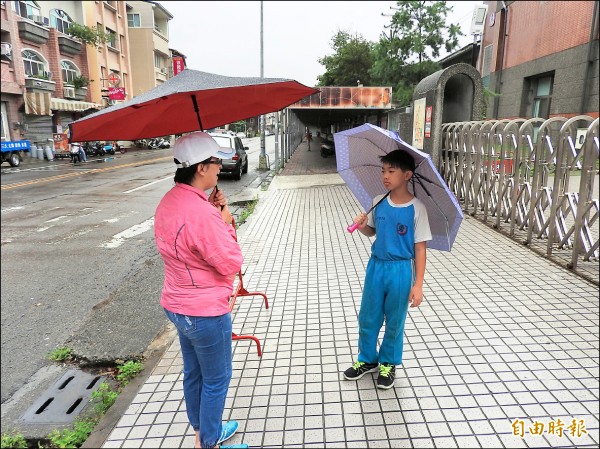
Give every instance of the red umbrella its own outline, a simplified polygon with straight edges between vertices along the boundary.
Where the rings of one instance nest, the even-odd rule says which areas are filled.
[[[290,79],[243,77],[230,77],[187,69],[157,87],[132,99],[97,112],[70,124],[70,141],[77,142],[96,140],[134,140],[209,129],[270,112],[281,110],[297,101],[318,91]]]

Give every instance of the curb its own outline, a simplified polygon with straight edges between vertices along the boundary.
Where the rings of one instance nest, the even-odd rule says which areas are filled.
[[[157,337],[151,342],[147,350],[147,357],[144,362],[144,368],[141,374],[135,377],[129,384],[125,386],[115,402],[98,423],[87,439],[80,447],[83,448],[98,448],[102,447],[130,405],[140,389],[151,375],[167,350],[177,336],[175,329],[171,324],[167,323],[159,333]]]

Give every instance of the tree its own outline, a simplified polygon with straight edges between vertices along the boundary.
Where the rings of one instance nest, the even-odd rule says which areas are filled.
[[[380,40],[375,46],[373,66],[370,73],[375,84],[384,85],[391,85],[395,87],[393,94],[395,104],[406,105],[410,103],[414,89],[420,80],[440,69],[439,65],[432,60],[439,57],[442,45],[448,53],[458,46],[458,37],[463,34],[457,24],[446,25],[446,15],[453,10],[444,1],[397,1],[397,7],[390,7],[395,11],[388,26],[389,34],[382,33]]]
[[[331,46],[334,51],[334,55],[324,56],[317,61],[325,67],[325,73],[318,77],[318,85],[323,86],[355,86],[360,79],[360,84],[371,85],[371,77],[369,73],[373,62],[372,50],[373,44],[364,39],[360,34],[351,35],[349,32],[338,30],[331,40]]]

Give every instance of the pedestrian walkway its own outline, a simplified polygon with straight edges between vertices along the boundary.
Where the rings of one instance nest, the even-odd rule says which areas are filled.
[[[235,333],[256,335],[262,343],[263,355],[259,358],[253,342],[234,341],[233,376],[223,419],[237,419],[241,427],[230,443],[246,442],[252,447],[580,447],[599,447],[599,329],[598,288],[470,217],[465,218],[451,253],[428,251],[423,305],[410,311],[407,319],[404,363],[397,371],[395,388],[379,391],[371,374],[356,382],[344,380],[341,373],[356,359],[358,331],[357,322],[365,270],[372,241],[358,233],[350,234],[345,229],[361,207],[336,173],[302,175],[293,170],[295,158],[308,158],[301,145],[281,175],[277,175],[238,235],[245,258],[245,287],[268,294],[270,307],[265,310],[259,298],[239,298],[232,315]],[[178,340],[174,340],[103,443],[103,447],[194,447],[194,434],[187,421],[182,386],[182,364]]]

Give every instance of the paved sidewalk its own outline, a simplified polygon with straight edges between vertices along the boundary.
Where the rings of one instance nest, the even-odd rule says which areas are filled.
[[[255,335],[262,341],[264,354],[258,358],[255,345],[249,341],[234,342],[233,376],[223,419],[237,419],[241,427],[230,443],[244,442],[256,447],[599,447],[599,316],[598,287],[548,261],[470,217],[466,217],[451,253],[428,252],[424,303],[407,317],[404,361],[394,388],[386,391],[378,390],[371,374],[356,382],[343,380],[341,373],[355,359],[357,348],[357,317],[371,240],[345,228],[361,207],[336,173],[288,176],[277,176],[238,235],[245,258],[245,285],[248,290],[266,292],[270,308],[265,310],[259,298],[239,298],[233,313],[234,333]],[[194,438],[185,413],[178,339],[174,340],[104,443],[103,447],[194,447]],[[513,435],[514,420],[518,430],[523,429],[523,437]],[[288,163],[304,155],[301,147]],[[569,427],[575,419],[574,431],[582,436],[572,436]]]

